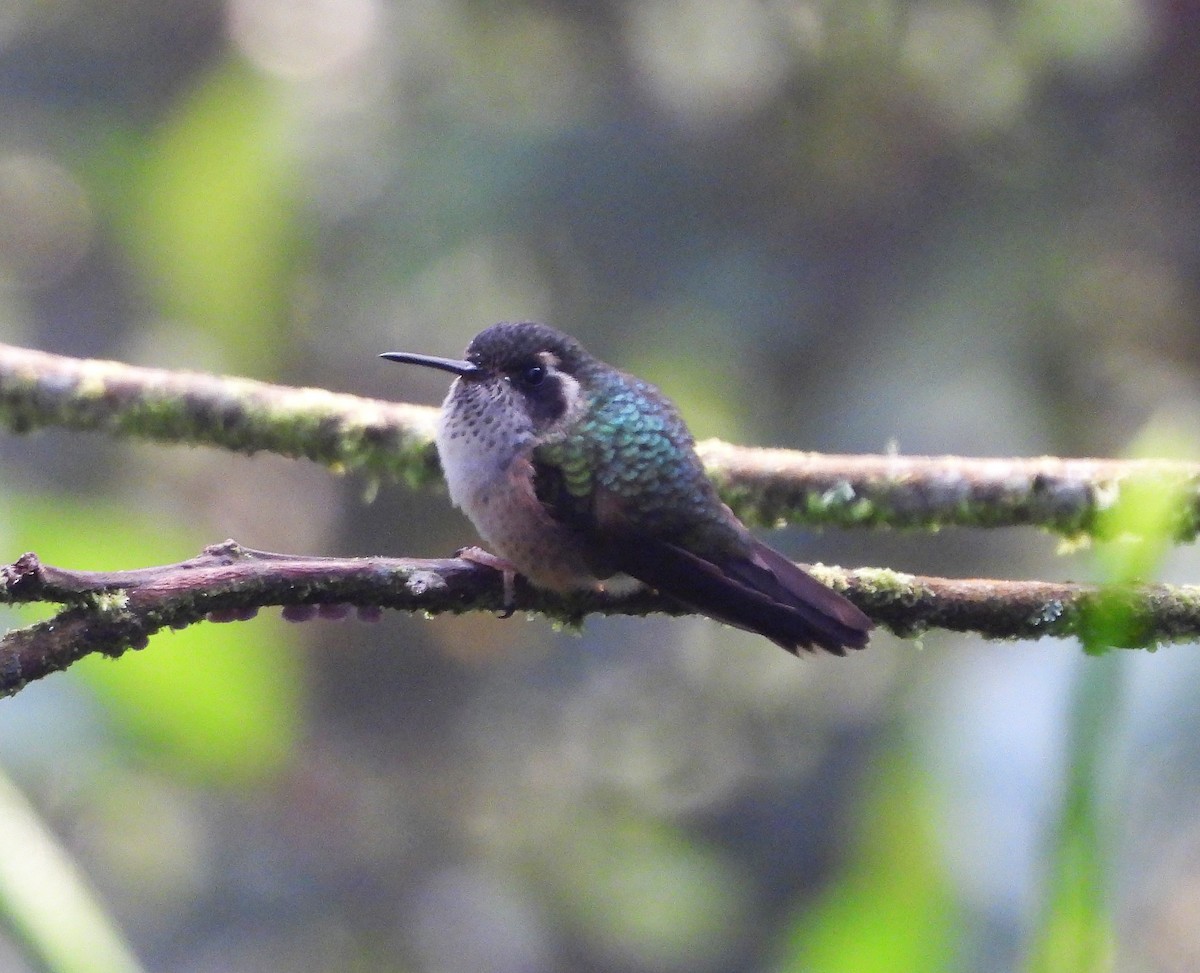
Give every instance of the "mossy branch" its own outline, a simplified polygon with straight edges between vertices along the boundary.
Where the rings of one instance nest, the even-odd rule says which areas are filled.
[[[64,606],[50,619],[0,638],[0,696],[95,652],[111,656],[144,646],[162,628],[247,618],[264,606],[281,606],[288,617],[339,616],[355,605],[365,618],[385,607],[431,613],[502,609],[502,578],[493,570],[468,560],[350,559],[294,556],[251,551],[229,541],[180,564],[108,573],[70,571],[42,565],[33,553],[0,570],[0,602],[46,602]],[[20,433],[51,425],[170,443],[210,445],[246,453],[265,450],[379,478],[394,477],[422,486],[440,478],[432,437],[436,410],[250,381],[68,358],[0,345],[0,424]],[[1200,466],[1185,463],[1042,459],[989,460],[884,456],[836,456],[741,448],[710,441],[700,446],[708,468],[736,512],[755,523],[797,520],[804,523],[908,527],[1033,525],[1071,535],[1102,535],[1121,519],[1103,516],[1123,497],[1154,484],[1182,498],[1183,513],[1168,526],[1175,539],[1194,537],[1200,505]],[[1108,587],[1038,582],[920,578],[880,569],[815,568],[818,578],[843,591],[876,621],[905,637],[940,628],[997,638],[1082,636],[1086,644],[1145,646],[1200,636],[1200,588],[1155,585]],[[686,614],[686,607],[648,591],[622,597],[599,594],[558,596],[517,584],[517,607],[575,626],[588,614]]]
[[[383,607],[434,614],[503,608],[503,584],[500,572],[465,559],[319,558],[247,550],[230,539],[187,561],[164,566],[114,572],[71,571],[42,564],[32,553],[0,569],[0,603],[46,602],[65,606],[55,617],[0,637],[0,696],[14,695],[25,685],[95,653],[113,657],[146,646],[151,635],[165,628],[182,628],[200,621],[244,621],[264,607],[282,606],[288,618],[341,617],[354,605],[368,619]],[[1081,584],[916,577],[879,569],[845,570],[814,565],[810,571],[845,594],[881,624],[907,637],[937,628],[1003,638],[1086,636],[1100,627],[1111,637],[1113,616],[1121,616],[1122,644],[1144,646],[1200,636],[1200,588],[1158,585],[1105,588]],[[687,607],[647,590],[624,596],[601,594],[557,596],[517,581],[516,607],[574,627],[590,614],[688,614]]]
[[[315,389],[296,389],[242,379],[142,368],[114,362],[75,359],[0,344],[0,424],[20,434],[48,425],[168,443],[215,446],[243,453],[268,451],[378,478],[399,478],[417,486],[435,483],[440,475],[432,440],[437,412],[432,408],[373,400]],[[1170,526],[1175,541],[1192,541],[1200,528],[1200,463],[1043,458],[1021,459],[978,459],[957,457],[841,456],[740,447],[710,440],[699,445],[701,456],[730,506],[747,522],[764,526],[788,522],[812,525],[935,529],[951,526],[988,527],[1031,525],[1069,537],[1104,535],[1114,521],[1103,516],[1127,492],[1153,482],[1181,497],[1178,517]]]

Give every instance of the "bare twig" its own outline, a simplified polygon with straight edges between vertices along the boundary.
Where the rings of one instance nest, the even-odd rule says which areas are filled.
[[[43,564],[31,553],[0,570],[0,602],[53,602],[66,606],[52,619],[9,633],[0,640],[0,696],[7,695],[94,652],[114,657],[146,646],[151,635],[165,628],[181,628],[205,619],[229,621],[250,618],[260,607],[281,606],[298,618],[297,606],[321,606],[333,617],[350,604],[369,611],[382,607],[431,613],[502,609],[502,575],[473,561],[459,559],[315,558],[250,550],[230,541],[207,548],[200,556],[176,564],[118,572],[71,571]],[[1105,640],[1143,647],[1200,635],[1200,588],[1154,585],[1115,589],[1064,583],[928,578],[875,569],[852,571],[817,566],[810,568],[820,579],[841,590],[880,623],[907,637],[935,628],[975,632],[994,639],[1084,635],[1101,628]],[[688,608],[647,590],[622,597],[603,594],[556,596],[519,583],[516,606],[574,627],[588,614],[687,614]],[[1115,615],[1121,620],[1119,630],[1109,624]]]
[[[430,408],[215,376],[140,368],[112,362],[86,361],[0,345],[0,424],[20,433],[51,425],[173,443],[211,445],[246,453],[265,450],[375,476],[403,477],[416,486],[436,480],[439,466],[431,443],[437,412]],[[821,525],[936,529],[947,526],[987,527],[1033,525],[1069,536],[1103,536],[1111,524],[1099,515],[1116,503],[1125,489],[1152,480],[1179,494],[1181,513],[1172,527],[1175,540],[1193,540],[1200,528],[1200,464],[1162,461],[1131,461],[1043,458],[1021,459],[978,459],[957,457],[841,456],[745,448],[710,440],[700,445],[702,456],[727,501],[745,520],[768,526],[782,521]]]

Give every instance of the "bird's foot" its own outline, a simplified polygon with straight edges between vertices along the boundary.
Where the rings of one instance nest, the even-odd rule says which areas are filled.
[[[518,572],[516,566],[508,560],[493,554],[477,546],[469,546],[456,551],[456,557],[501,572],[503,587],[503,610],[499,617],[505,619],[511,617],[516,610],[515,581]]]

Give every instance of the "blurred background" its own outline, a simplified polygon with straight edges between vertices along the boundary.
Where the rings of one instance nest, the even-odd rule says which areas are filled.
[[[1188,0],[511,0],[55,0],[6,0],[0,8],[0,340],[68,354],[209,371],[433,404],[445,394],[445,376],[379,362],[381,350],[458,355],[475,332],[498,319],[542,318],[675,397],[699,437],[844,452],[1123,455],[1148,436],[1187,439],[1200,412],[1200,7]],[[1194,730],[1200,667],[1192,648],[1087,660],[1075,643],[1006,644],[932,634],[917,645],[881,633],[854,658],[790,658],[765,641],[700,620],[591,620],[579,637],[532,619],[389,617],[380,622],[284,624],[277,616],[168,634],[115,663],[92,659],[0,703],[0,764],[39,813],[148,970],[662,973],[1024,969],[1042,923],[1068,748],[1070,697],[1088,671],[1116,672],[1098,773],[1115,969],[1167,973],[1200,968],[1200,737]],[[444,496],[338,477],[313,465],[51,432],[0,439],[0,562],[34,549],[46,562],[80,568],[134,567],[182,559],[229,535],[252,547],[306,553],[444,556],[474,537]],[[771,540],[795,558],[950,575],[1089,578],[1092,559],[1034,531],[811,534],[792,527]],[[0,971],[37,969],[14,935],[0,935]],[[1196,581],[1200,562],[1186,549],[1166,559],[1164,578]]]

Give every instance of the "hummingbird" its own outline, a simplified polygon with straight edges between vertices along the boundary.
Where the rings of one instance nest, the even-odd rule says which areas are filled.
[[[498,556],[482,562],[524,575],[534,586],[560,593],[618,587],[622,578],[631,578],[720,622],[763,635],[790,652],[817,647],[838,655],[865,646],[873,622],[856,606],[754,536],[719,497],[695,451],[693,437],[673,403],[652,384],[618,370],[593,356],[575,339],[542,323],[503,322],[486,328],[471,341],[462,360],[402,352],[384,353],[381,358],[443,370],[456,376],[442,406],[435,442],[452,502],[464,512]]]

